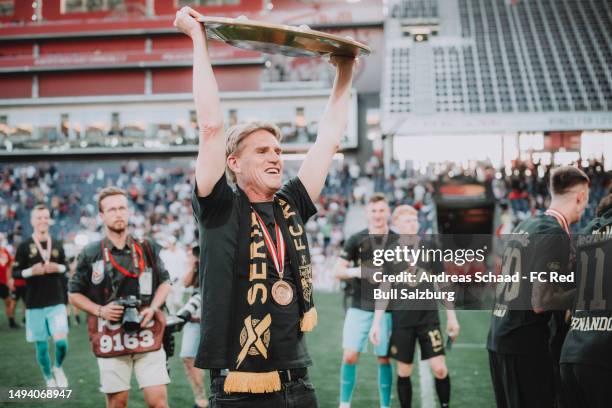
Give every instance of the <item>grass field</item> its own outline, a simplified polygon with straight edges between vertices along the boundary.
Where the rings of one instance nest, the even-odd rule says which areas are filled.
[[[452,385],[452,407],[494,407],[488,367],[487,353],[484,347],[489,320],[489,312],[458,312],[461,328],[461,334],[454,347],[447,355]],[[319,293],[317,297],[319,316],[319,324],[316,330],[307,336],[308,346],[315,365],[310,370],[311,379],[316,387],[320,408],[337,407],[343,315],[340,294]],[[64,367],[74,394],[70,401],[59,402],[21,403],[8,403],[0,401],[0,406],[31,407],[58,407],[66,404],[76,407],[104,407],[104,396],[98,390],[98,369],[93,355],[89,347],[85,325],[72,326],[69,338],[69,351]],[[9,330],[3,309],[0,313],[0,348],[2,355],[0,362],[0,389],[5,395],[7,388],[44,388],[42,376],[35,362],[35,354],[33,345],[26,343],[24,330]],[[358,379],[352,406],[356,408],[378,408],[377,373],[375,357],[369,353],[362,356],[358,369]],[[170,361],[172,382],[169,386],[169,401],[171,407],[193,407],[191,391],[178,356],[179,336],[176,337],[177,353]],[[133,378],[133,390],[130,397],[130,407],[144,407],[143,399]],[[429,408],[421,406],[418,368],[413,378],[414,392],[414,407]],[[393,406],[398,407],[394,387]]]

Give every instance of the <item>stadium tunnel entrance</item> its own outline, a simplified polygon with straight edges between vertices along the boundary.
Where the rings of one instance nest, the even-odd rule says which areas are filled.
[[[459,249],[476,251],[482,248],[493,248],[493,232],[496,204],[490,183],[484,183],[465,178],[459,178],[439,181],[434,187],[434,201],[436,208],[438,231],[443,249]],[[459,283],[453,284],[456,295],[456,305],[467,309],[480,308],[484,299],[482,295],[486,289],[485,285],[467,285]],[[464,275],[471,275],[477,270],[487,270],[487,261],[469,263],[462,267],[445,261],[444,270],[453,274]]]

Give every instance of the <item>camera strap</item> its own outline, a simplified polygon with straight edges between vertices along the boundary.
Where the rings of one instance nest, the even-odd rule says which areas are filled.
[[[143,252],[139,245],[129,236],[128,236],[126,244],[131,247],[130,255],[131,255],[133,267],[138,270],[137,274],[125,268],[115,261],[110,249],[105,244],[106,239],[101,241],[101,249],[103,253],[104,262],[108,264],[109,263],[117,270],[125,276],[132,278],[138,278],[143,273],[145,265]]]
[[[100,241],[101,250],[105,268],[105,271],[109,274],[112,291],[110,301],[117,299],[120,291],[123,287],[125,282],[125,278],[137,278],[143,274],[145,267],[144,255],[139,245],[129,236],[125,245],[131,246],[131,253],[132,263],[134,267],[139,269],[139,274],[132,273],[124,268],[116,262],[112,256],[111,251],[105,244],[106,238]],[[114,276],[117,270],[124,276],[118,286],[115,282]]]

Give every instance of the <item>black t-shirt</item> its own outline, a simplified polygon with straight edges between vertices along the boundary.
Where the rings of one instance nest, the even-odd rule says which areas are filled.
[[[561,358],[561,363],[576,363],[597,365],[612,369],[612,209],[588,224],[577,239],[577,282],[578,292],[570,329],[567,335],[562,349]],[[601,293],[601,299],[598,298]]]
[[[545,272],[556,271],[562,274],[568,274],[571,269],[570,260],[570,238],[554,217],[546,215],[539,215],[521,222],[507,238],[502,263],[502,273],[513,274],[520,270],[521,276],[520,283],[507,284],[498,293],[491,320],[491,324],[486,347],[492,351],[505,354],[524,354],[549,353],[549,344],[551,333],[549,325],[553,312],[535,313],[530,306],[532,302],[533,284],[530,279],[529,272]]]
[[[385,248],[392,249],[397,242],[398,234],[390,230],[388,235],[370,235],[368,229],[364,229],[349,237],[346,241],[340,256],[343,259],[349,262],[349,267],[362,267],[362,264],[370,263],[373,258],[373,250],[379,248]],[[348,281],[351,287],[351,307],[367,311],[375,311],[375,304],[373,297],[374,289],[380,285],[367,279],[364,279],[355,277]]]
[[[65,278],[65,272],[33,276],[26,279],[26,294],[25,301],[27,309],[40,308],[54,305],[67,303],[67,296]],[[22,278],[22,271],[44,261],[43,260],[32,237],[30,237],[22,242],[17,249],[12,273],[14,278]],[[52,244],[50,261],[65,266],[67,271],[68,269],[62,242],[57,240],[52,240]],[[42,248],[46,249],[47,241],[40,242]]]
[[[76,271],[69,282],[68,287],[69,293],[81,293],[97,304],[104,305],[114,300],[132,295],[138,298],[140,294],[139,279],[124,275],[109,262],[105,262],[102,249],[103,245],[109,250],[115,262],[133,274],[140,274],[139,270],[133,266],[132,247],[131,240],[121,249],[114,246],[106,237],[102,242],[98,241],[88,245],[78,254]],[[144,244],[138,243],[144,256],[145,266],[152,274],[152,298],[158,286],[171,279],[159,255],[161,247],[148,239],[147,244],[151,253],[151,257],[156,261],[156,267],[152,268],[152,262]]]
[[[402,305],[392,306],[393,327],[410,327],[439,325],[438,305],[438,301],[431,299],[427,300],[405,300],[398,299],[395,302]],[[424,274],[440,274],[443,270],[443,266],[441,262],[432,260],[426,261],[419,259],[412,272],[416,275],[418,280],[415,284],[405,283],[395,283],[393,287],[398,289],[398,292],[404,289],[410,292],[420,292],[429,291],[434,293],[436,290],[433,283],[428,281],[421,281],[420,277]],[[418,244],[427,249],[435,247],[432,243],[422,242]],[[405,268],[408,269],[408,264]]]
[[[215,296],[214,288],[206,286],[207,281],[221,282],[225,279],[232,279],[232,276],[214,276],[214,280],[205,276],[223,270],[228,259],[235,261],[239,230],[239,213],[237,192],[231,189],[224,174],[213,188],[212,192],[206,197],[197,197],[197,185],[194,190],[193,199],[194,214],[199,223],[201,256],[200,275],[200,283],[204,300],[214,301],[217,310],[233,311],[232,299]],[[272,301],[268,303],[272,316],[271,338],[268,353],[271,365],[287,369],[308,367],[312,364],[300,326],[300,315],[292,267],[287,257],[284,278],[294,288],[294,300],[290,305],[282,307],[277,305]],[[215,327],[227,327],[226,319],[232,317],[213,313],[203,303],[202,310],[202,334],[199,351],[196,357],[196,366],[203,368],[227,368],[232,362],[228,360],[229,340],[215,332]],[[277,193],[281,198],[285,197],[295,204],[296,209],[304,223],[316,213],[316,209],[301,181],[296,177],[286,182]],[[262,203],[255,206],[275,240],[274,220],[270,203]],[[268,294],[279,277],[269,255],[268,258],[268,279],[267,283]]]

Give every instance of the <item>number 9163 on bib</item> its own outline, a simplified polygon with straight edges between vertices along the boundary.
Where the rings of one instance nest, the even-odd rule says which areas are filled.
[[[144,327],[134,334],[127,334],[123,329],[120,322],[115,323],[93,316],[88,316],[88,329],[91,346],[94,353],[97,357],[106,358],[132,354],[149,352],[158,350],[162,347],[165,324],[165,318],[163,312],[157,311],[154,318]]]

